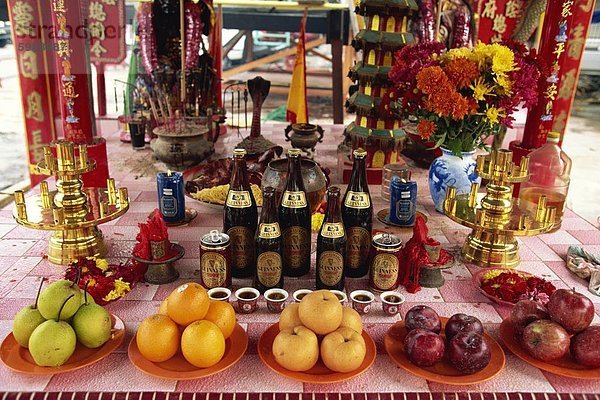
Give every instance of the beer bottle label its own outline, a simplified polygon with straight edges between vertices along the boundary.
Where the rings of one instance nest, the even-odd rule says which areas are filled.
[[[250,267],[254,260],[255,244],[253,232],[248,227],[240,226],[234,226],[227,231],[227,233],[230,237],[231,242],[230,249],[231,253],[232,267],[236,269],[244,269]]]
[[[308,230],[300,226],[291,226],[284,231],[283,236],[283,257],[288,267],[292,269],[301,268],[306,261],[310,259],[310,248],[311,250],[310,234]]]
[[[319,256],[317,267],[319,278],[322,284],[326,286],[334,286],[339,283],[342,278],[343,274],[344,263],[342,255],[338,252],[334,251],[325,251]]]
[[[307,206],[306,196],[304,191],[285,191],[282,196],[282,203],[281,201],[282,206],[289,208],[302,208]]]
[[[261,223],[259,227],[259,238],[268,239],[272,239],[277,238],[281,236],[280,228],[278,223]]]
[[[227,262],[224,256],[216,252],[206,252],[201,255],[200,264],[201,274],[203,285],[208,288],[220,287],[225,285],[227,274]]]
[[[226,205],[233,208],[246,208],[252,205],[250,194],[248,191],[239,191],[229,190],[227,196]]]
[[[371,203],[369,194],[365,192],[360,192],[348,191],[344,204],[347,207],[357,209],[366,209],[370,207]]]
[[[260,254],[257,259],[257,277],[260,284],[268,288],[275,287],[280,281],[282,273],[282,260],[280,254],[272,251],[268,251]]]
[[[394,287],[398,279],[399,267],[398,259],[395,255],[391,254],[380,253],[375,256],[372,263],[373,284],[375,289],[382,291],[390,290]]]
[[[347,238],[346,261],[347,265],[352,269],[359,268],[364,262],[365,254],[368,254],[371,242],[371,234],[367,229],[360,227],[350,227],[347,231]]]
[[[345,233],[343,224],[338,222],[339,223],[324,223],[321,229],[321,234],[323,237],[330,238],[338,238],[343,237]]]

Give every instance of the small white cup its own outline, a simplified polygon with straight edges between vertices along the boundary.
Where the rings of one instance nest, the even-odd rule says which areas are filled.
[[[219,301],[225,301],[227,302],[231,296],[232,293],[230,289],[223,287],[216,287],[211,289],[207,292],[210,299],[211,299]],[[227,294],[224,296],[219,296],[220,292],[221,293]]]
[[[295,301],[296,302],[300,302],[303,297],[308,294],[312,292],[312,290],[308,289],[298,289],[300,290],[296,290],[293,294],[293,297]]]
[[[256,289],[251,287],[244,287],[237,290],[234,294],[237,300],[238,304],[239,311],[242,313],[247,314],[253,313],[257,309],[258,305],[258,300],[260,296],[260,292]],[[251,293],[254,297],[239,297],[244,293]]]
[[[387,291],[380,294],[380,298],[382,302],[382,309],[386,315],[393,316],[399,313],[399,307],[405,300],[404,296],[398,292],[394,291]],[[395,302],[387,300],[387,298],[392,296],[396,297],[400,300]]]
[[[369,313],[371,307],[371,303],[375,300],[375,296],[370,291],[364,290],[356,290],[350,293],[350,298],[352,301],[352,306],[359,314],[363,315]],[[360,299],[364,296],[367,299]]]
[[[348,297],[345,292],[337,290],[329,290],[334,294],[338,297],[338,298],[341,304],[344,304],[348,299]]]
[[[284,307],[285,307],[285,303],[289,296],[288,292],[282,289],[277,288],[273,288],[268,290],[264,292],[264,297],[267,303],[267,307],[270,312],[275,313],[281,313]],[[276,299],[272,298],[273,295],[281,295]]]

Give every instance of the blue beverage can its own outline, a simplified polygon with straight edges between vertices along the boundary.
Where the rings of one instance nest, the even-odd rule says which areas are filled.
[[[414,225],[416,215],[417,183],[413,181],[407,181],[396,176],[394,176],[390,181],[390,204],[389,221],[394,224],[402,226],[410,226]]]
[[[169,172],[161,172],[157,174],[157,187],[159,208],[165,221],[169,223],[175,223],[183,221],[185,218],[185,202],[184,193],[183,174],[179,172]]]

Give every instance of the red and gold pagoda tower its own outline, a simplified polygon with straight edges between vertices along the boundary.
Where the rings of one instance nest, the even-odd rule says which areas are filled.
[[[399,141],[405,136],[400,126],[400,121],[392,116],[387,116],[380,112],[380,105],[390,83],[387,75],[395,61],[394,54],[402,47],[414,42],[414,37],[409,31],[409,21],[418,10],[415,0],[362,0],[354,11],[365,18],[365,28],[360,30],[353,40],[352,45],[356,51],[362,51],[362,60],[353,66],[348,75],[353,82],[358,85],[358,89],[348,100],[346,105],[349,112],[356,112],[356,120],[345,129],[346,140],[355,148],[362,147],[368,151],[367,168],[380,169],[386,164],[397,160],[397,149]],[[369,181],[378,176],[381,180],[381,173],[369,174]]]

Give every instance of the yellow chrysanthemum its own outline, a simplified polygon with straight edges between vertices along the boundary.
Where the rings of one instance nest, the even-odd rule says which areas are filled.
[[[475,83],[475,84],[470,86],[470,88],[474,91],[473,96],[473,98],[477,101],[484,101],[486,96],[492,93],[492,88],[483,81],[483,79],[478,79]]]
[[[455,48],[448,51],[443,57],[443,58],[447,60],[451,60],[459,58],[465,58],[469,59],[471,57],[472,53],[470,49],[466,47],[463,47],[459,48]]]
[[[500,108],[497,108],[493,106],[491,106],[487,108],[486,112],[486,116],[489,122],[493,124],[499,123],[499,119],[500,117],[504,117],[506,115],[501,111],[504,111]]]
[[[321,226],[324,220],[325,215],[322,213],[316,213],[312,215],[311,222],[311,228],[313,232],[318,232],[321,228]]]
[[[113,282],[115,287],[115,288],[106,295],[103,300],[108,302],[114,300],[121,298],[131,290],[130,284],[128,282],[124,282],[121,277]]]
[[[108,269],[108,263],[106,259],[99,258],[95,260],[96,266],[104,272]]]
[[[491,54],[492,60],[492,71],[499,77],[504,76],[509,72],[515,70],[514,53],[507,47],[496,43],[492,45],[493,49]]]

